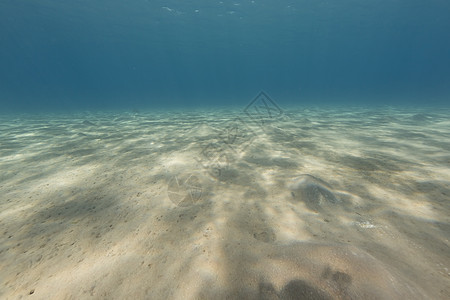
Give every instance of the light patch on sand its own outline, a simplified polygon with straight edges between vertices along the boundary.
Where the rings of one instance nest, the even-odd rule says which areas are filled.
[[[20,214],[21,214],[34,206],[33,204],[27,204],[29,205],[17,206],[13,208],[7,209],[1,212],[0,213],[0,219],[5,220],[3,219],[15,217]]]
[[[277,239],[282,243],[290,242],[295,241],[302,241],[310,239],[311,235],[307,231],[303,229],[306,225],[299,216],[295,212],[288,208],[282,210],[281,214],[273,214],[274,218],[272,218],[276,225]]]
[[[390,205],[391,207],[410,215],[414,215],[415,217],[425,219],[432,220],[436,220],[436,216],[430,204],[422,199],[421,195],[417,193],[414,197],[409,196],[405,196],[400,193],[393,192],[385,193],[387,192],[379,187],[373,186],[369,189],[371,193],[377,195],[384,195],[384,201]]]
[[[377,226],[373,224],[369,221],[363,221],[359,222],[352,222],[351,224],[359,227],[365,229],[372,229],[377,227]]]

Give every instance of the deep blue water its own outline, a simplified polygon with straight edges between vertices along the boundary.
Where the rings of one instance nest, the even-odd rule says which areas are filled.
[[[347,0],[335,1],[309,0],[199,1],[141,0],[128,1],[108,0],[66,0],[50,1],[0,0],[0,102],[2,111],[16,110],[101,109],[126,108],[132,109],[173,106],[246,105],[261,89],[267,92],[281,104],[323,103],[354,104],[427,104],[447,105],[450,98],[450,0]]]

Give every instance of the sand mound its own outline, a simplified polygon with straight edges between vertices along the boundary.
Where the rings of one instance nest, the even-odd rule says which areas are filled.
[[[260,258],[257,265],[238,257],[239,251],[228,253],[232,262],[241,270],[247,270],[230,286],[224,286],[219,290],[210,290],[200,293],[207,298],[224,299],[232,298],[259,299],[402,299],[421,299],[422,291],[416,289],[405,279],[392,273],[384,264],[369,254],[355,247],[342,245],[309,243],[298,243],[291,245],[263,246],[244,251],[246,253],[258,252]],[[238,273],[231,276],[239,276]]]
[[[324,181],[311,175],[305,174],[297,177],[287,186],[290,190],[293,198],[298,201],[303,201],[308,208],[315,211],[318,211],[325,207],[329,205],[335,204],[339,201],[333,193],[330,186]]]
[[[355,247],[335,245],[305,244],[275,247],[268,255],[270,264],[275,271],[269,275],[285,279],[277,292],[278,299],[303,299],[302,295],[309,299],[396,299],[405,297],[409,299],[417,297],[418,290],[413,294],[413,288],[399,276],[395,276],[379,261],[369,254]],[[276,283],[273,289],[277,290]]]

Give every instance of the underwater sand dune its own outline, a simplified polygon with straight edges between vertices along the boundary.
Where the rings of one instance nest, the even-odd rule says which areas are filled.
[[[92,113],[23,117],[1,116],[0,128],[0,298],[7,299],[306,299],[450,299],[450,123],[448,111],[392,109],[378,110],[299,109],[286,111],[282,117],[268,120],[251,120],[238,111],[215,111],[139,113]]]

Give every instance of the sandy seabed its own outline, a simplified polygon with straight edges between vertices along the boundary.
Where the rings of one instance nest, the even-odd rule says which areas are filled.
[[[0,299],[376,299],[450,299],[450,110],[399,108],[367,109],[303,108],[287,110],[275,116],[255,110],[246,115],[240,110],[55,114],[41,115],[2,115],[0,122]]]

